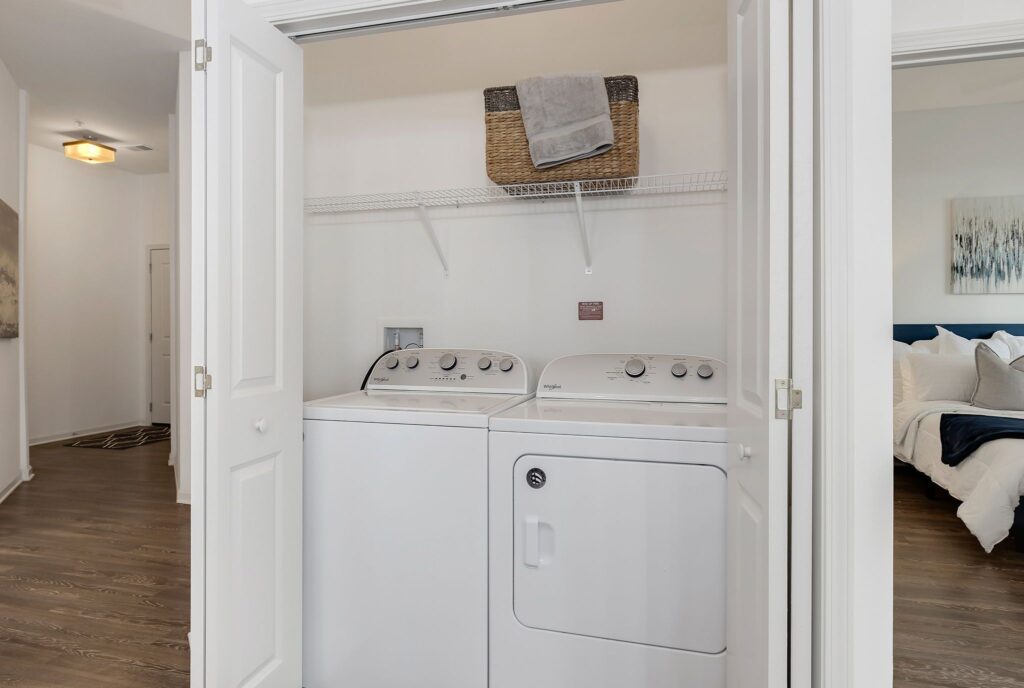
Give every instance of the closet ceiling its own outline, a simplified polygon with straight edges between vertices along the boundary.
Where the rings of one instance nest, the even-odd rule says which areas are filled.
[[[898,112],[987,105],[1005,103],[1024,102],[1024,57],[969,62],[932,66],[898,69],[893,71],[893,109]]]
[[[84,128],[114,139],[118,153],[117,168],[134,173],[164,172],[168,169],[168,115],[175,110],[178,54],[189,49],[189,0],[3,0],[0,4],[0,57],[20,87],[30,93],[29,141],[59,153],[66,133],[76,129],[75,120],[84,121]],[[126,149],[141,144],[154,148],[152,152],[135,152]]]

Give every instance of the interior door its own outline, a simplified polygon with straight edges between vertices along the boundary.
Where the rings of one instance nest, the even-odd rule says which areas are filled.
[[[790,379],[790,276],[789,3],[772,0],[729,0],[729,39],[731,139],[729,269],[729,408],[730,442],[728,479],[727,684],[732,688],[781,688],[787,685],[788,653],[788,506],[789,421],[776,418],[776,380]]]
[[[171,421],[171,326],[170,303],[170,249],[161,249],[151,249],[149,258],[150,286],[150,398],[151,423],[168,425]]]
[[[303,62],[301,50],[240,0],[194,0],[194,10],[205,11],[205,40],[210,51],[196,50],[197,71],[205,68],[205,113],[206,365],[212,387],[206,391],[205,500],[205,684],[211,688],[297,688],[301,685],[302,437],[302,176]]]

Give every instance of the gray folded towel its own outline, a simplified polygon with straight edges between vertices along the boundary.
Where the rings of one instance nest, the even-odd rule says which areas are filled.
[[[516,89],[528,139],[531,157],[536,168],[544,169],[601,154],[611,149],[614,143],[614,134],[605,82],[599,74],[572,74],[529,78],[517,83]]]

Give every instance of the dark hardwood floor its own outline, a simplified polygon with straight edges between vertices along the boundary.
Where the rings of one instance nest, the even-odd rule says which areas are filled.
[[[43,688],[180,688],[188,686],[189,558],[189,508],[175,503],[173,469],[167,465],[168,441],[120,451],[69,448],[56,444],[33,447],[31,457],[36,479],[19,487],[0,507],[0,686]]]
[[[957,501],[946,495],[931,501],[923,494],[927,479],[910,469],[898,469],[895,478],[895,601],[894,616],[895,688],[1024,688],[1024,554],[1016,553],[1012,541],[1003,541],[992,554],[987,555],[956,515]]]

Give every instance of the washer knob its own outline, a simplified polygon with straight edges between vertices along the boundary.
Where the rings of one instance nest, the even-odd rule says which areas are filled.
[[[406,367],[409,369],[415,369],[419,364],[419,358],[416,356],[411,356],[406,359]]]
[[[711,378],[714,374],[714,369],[708,364],[701,364],[697,371],[698,376],[702,379],[707,379]]]
[[[674,377],[678,378],[682,378],[686,376],[688,372],[687,366],[683,363],[675,363],[671,369],[671,373]]]
[[[393,370],[397,368],[399,364],[399,360],[397,356],[392,356],[388,357],[385,361],[386,368],[390,370]]]
[[[478,367],[481,371],[485,371],[489,370],[492,366],[492,362],[490,358],[486,357],[481,357],[478,362]]]
[[[638,378],[644,375],[646,371],[646,366],[642,360],[635,358],[628,361],[625,366],[625,371],[627,375],[633,378]]]
[[[514,367],[514,360],[511,358],[503,358],[499,363],[499,369],[503,372],[510,372]]]
[[[458,361],[456,356],[451,353],[444,353],[439,360],[439,364],[442,370],[449,371],[456,367]]]

